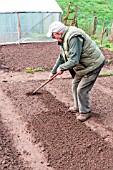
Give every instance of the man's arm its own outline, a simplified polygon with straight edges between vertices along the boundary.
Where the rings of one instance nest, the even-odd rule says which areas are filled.
[[[68,70],[74,67],[78,64],[79,64],[79,62],[82,50],[83,40],[80,36],[80,38],[78,37],[74,37],[70,40],[69,45],[69,57],[68,61],[60,65],[59,68],[63,71]]]
[[[65,62],[62,55],[60,54],[59,53],[58,59],[56,61],[55,66],[54,64],[53,68],[51,72],[52,74],[56,74],[57,70],[57,69],[59,66],[60,65],[64,63]]]

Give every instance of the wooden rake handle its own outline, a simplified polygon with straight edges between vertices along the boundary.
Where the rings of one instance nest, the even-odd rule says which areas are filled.
[[[33,91],[33,95],[34,94],[40,89],[46,85],[48,83],[54,79],[58,74],[57,72],[52,78],[46,81],[40,86],[35,90]]]

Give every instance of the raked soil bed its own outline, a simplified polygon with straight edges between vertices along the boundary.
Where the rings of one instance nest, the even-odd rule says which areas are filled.
[[[0,169],[14,170],[90,170],[113,170],[113,95],[113,76],[105,77],[99,77],[91,92],[90,91],[91,106],[93,117],[84,123],[78,122],[74,114],[68,112],[68,107],[73,104],[73,100],[71,92],[71,82],[72,80],[68,72],[65,73],[43,87],[38,95],[27,96],[26,93],[35,89],[47,80],[49,72],[48,70],[53,66],[58,54],[59,49],[56,43],[37,43],[33,44],[13,45],[1,46],[0,50],[1,58],[1,63],[8,67],[10,69],[1,69],[0,73],[1,77],[0,84],[0,155]],[[33,68],[44,67],[44,72],[38,72],[33,74],[25,73],[27,67]],[[112,60],[113,58],[113,53],[106,50],[104,50],[105,58]],[[110,65],[105,65],[102,72],[112,71],[113,66],[111,61]]]

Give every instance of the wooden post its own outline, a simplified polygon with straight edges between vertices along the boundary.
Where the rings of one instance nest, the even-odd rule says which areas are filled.
[[[110,36],[110,41],[113,42],[113,22],[112,24]]]
[[[19,13],[17,13],[17,17],[18,25],[18,42],[20,45],[21,33],[20,22]]]
[[[106,28],[105,31],[106,36],[108,36],[108,28]]]
[[[96,16],[95,15],[94,19],[92,32],[93,36],[96,32],[97,24],[98,20]]]
[[[62,23],[63,21],[64,25],[67,25],[68,15],[69,17],[70,7],[71,3],[68,4],[68,8],[65,18],[64,16]]]
[[[70,22],[70,26],[74,26],[78,27],[77,18],[77,14],[78,8],[77,6],[75,12],[74,10],[74,15],[72,21]]]
[[[104,18],[104,23],[103,23],[101,36],[101,41],[100,42],[102,46],[103,43],[103,38],[105,31],[104,27],[105,23],[105,19]]]

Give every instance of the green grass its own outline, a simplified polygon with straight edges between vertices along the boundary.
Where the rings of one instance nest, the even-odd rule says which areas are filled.
[[[68,6],[69,2],[70,2],[77,6],[78,8],[78,17],[77,15],[78,19],[79,25],[82,25],[86,20],[91,21],[93,21],[94,16],[97,16],[98,18],[98,24],[101,25],[103,24],[104,19],[106,19],[106,21],[105,25],[108,26],[108,25],[110,26],[113,21],[113,0],[83,0],[85,1],[81,0],[56,0],[60,6],[63,11],[63,16],[65,16]],[[72,9],[75,9],[75,7],[72,7]]]
[[[83,29],[85,31],[91,36],[92,30],[93,21],[95,16],[98,18],[98,22],[97,26],[96,35],[93,37],[95,41],[98,41],[98,45],[100,46],[100,41],[101,37],[102,27],[105,20],[105,25],[104,23],[105,28],[108,28],[108,32],[109,34],[111,30],[111,26],[113,22],[113,0],[78,0],[56,0],[63,11],[63,17],[65,16],[68,6],[69,2],[70,2],[75,5],[75,6],[71,5],[71,9],[73,10],[77,7],[74,7],[77,6],[78,8],[77,17],[78,27]],[[105,37],[105,35],[103,39],[103,43],[102,47],[106,46],[106,43],[109,44],[107,48],[113,51],[113,43],[109,43],[109,37]],[[71,14],[70,13],[70,18],[72,18]]]

